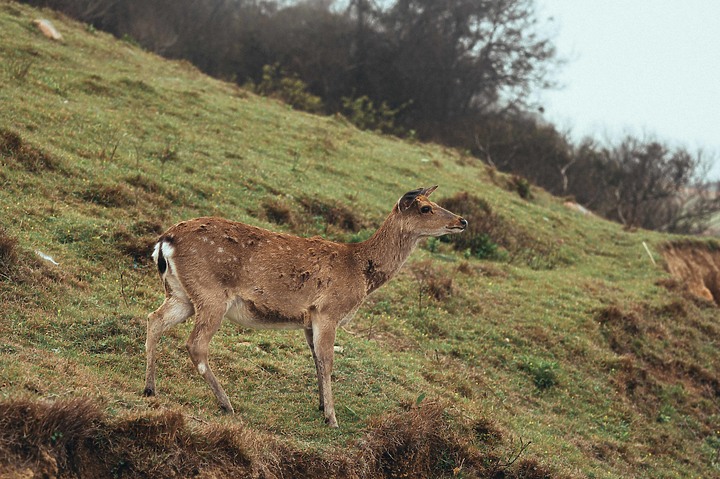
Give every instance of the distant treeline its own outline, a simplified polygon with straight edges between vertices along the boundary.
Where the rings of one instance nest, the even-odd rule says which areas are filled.
[[[361,127],[433,141],[462,149],[499,169],[520,175],[556,194],[574,197],[581,204],[624,225],[676,232],[704,231],[711,215],[720,209],[717,184],[710,185],[703,176],[704,157],[653,139],[626,138],[613,145],[602,145],[589,139],[576,145],[537,113],[530,114],[529,93],[552,85],[552,73],[561,65],[552,42],[535,13],[535,0],[351,0],[344,2],[322,0],[24,0],[30,4],[50,7],[167,57],[186,59],[208,74],[247,85],[261,93],[281,97],[298,108],[325,113],[342,113]]]

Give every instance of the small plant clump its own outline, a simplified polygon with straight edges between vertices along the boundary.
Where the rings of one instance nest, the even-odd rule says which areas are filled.
[[[529,200],[533,199],[531,188],[531,183],[525,178],[521,176],[515,175],[510,178],[509,184],[509,189],[517,193],[522,199]]]
[[[545,391],[557,385],[559,381],[557,376],[558,362],[544,359],[540,359],[532,357],[527,357],[522,360],[520,367],[530,375],[536,388],[540,391]]]

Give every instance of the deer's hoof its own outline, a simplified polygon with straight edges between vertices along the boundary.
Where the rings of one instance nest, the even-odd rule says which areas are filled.
[[[232,406],[228,404],[229,405],[222,405],[220,406],[221,410],[224,414],[230,415],[234,415],[235,414],[234,410]]]

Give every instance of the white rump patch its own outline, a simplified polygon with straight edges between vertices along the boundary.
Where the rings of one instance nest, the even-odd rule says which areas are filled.
[[[168,260],[173,256],[174,252],[174,247],[170,244],[166,242],[162,242],[162,247],[161,245],[163,256]]]
[[[175,264],[173,260],[174,251],[174,247],[170,244],[166,242],[162,242],[160,247],[163,255],[168,265],[168,272],[174,275],[176,272]]]
[[[159,242],[155,244],[154,249],[152,255],[153,260],[157,265],[159,254],[160,246],[160,242]]]

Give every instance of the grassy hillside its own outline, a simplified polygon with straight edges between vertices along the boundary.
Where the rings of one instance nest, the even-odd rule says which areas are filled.
[[[645,231],[625,232],[614,224],[568,209],[562,201],[533,188],[529,199],[521,198],[522,185],[458,152],[358,131],[341,118],[308,115],[203,75],[186,63],[167,61],[67,19],[12,3],[0,3],[0,413],[0,474],[99,477],[222,475],[242,472],[259,477],[310,477],[322,470],[338,476],[579,477],[712,477],[720,474],[720,364],[718,310],[714,303],[694,298],[663,270],[662,247],[670,238]],[[334,388],[340,431],[328,430],[316,408],[314,367],[303,337],[296,331],[246,331],[227,323],[213,339],[210,360],[238,413],[223,417],[209,388],[193,370],[184,346],[192,324],[183,324],[166,333],[159,350],[157,398],[143,398],[145,317],[162,303],[163,291],[147,254],[157,234],[177,221],[203,215],[217,215],[277,230],[354,242],[368,237],[403,192],[439,183],[434,197],[482,228],[465,233],[477,243],[458,245],[433,240],[420,247],[397,278],[370,297],[350,325],[338,333]],[[50,18],[65,37],[59,43],[47,39],[31,24],[39,16]]]

